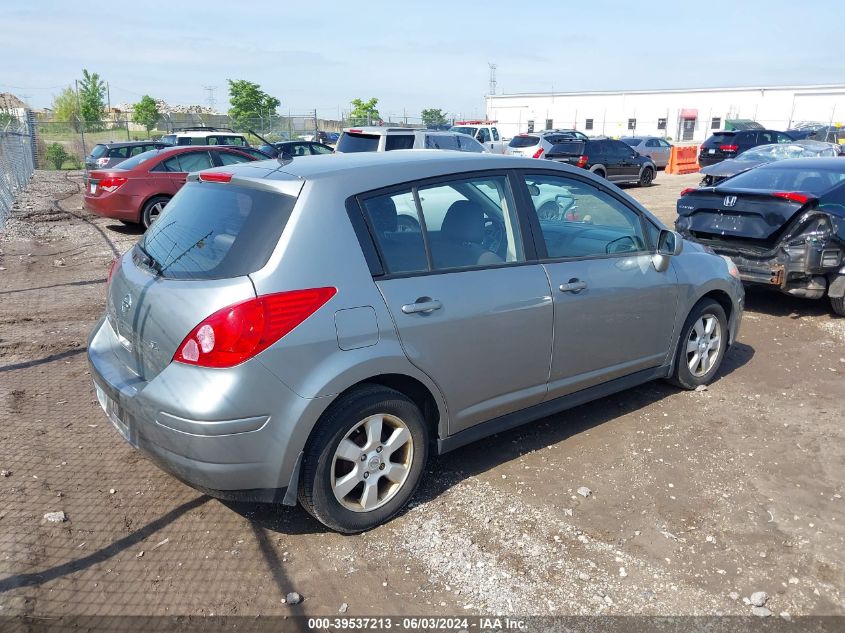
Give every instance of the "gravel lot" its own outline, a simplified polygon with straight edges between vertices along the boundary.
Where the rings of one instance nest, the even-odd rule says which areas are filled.
[[[740,341],[728,354],[718,380],[705,392],[680,392],[661,382],[643,386],[477,443],[435,460],[412,507],[391,523],[363,535],[346,537],[325,531],[301,509],[227,503],[208,498],[160,471],[118,437],[96,403],[84,353],[87,335],[102,310],[108,263],[137,240],[141,231],[89,215],[82,209],[80,173],[38,172],[7,224],[0,245],[0,475],[0,615],[137,614],[337,614],[345,602],[349,614],[570,614],[751,615],[750,595],[765,590],[772,615],[845,615],[845,505],[843,501],[845,390],[845,320],[832,317],[825,302],[804,302],[765,292],[751,292]],[[660,175],[652,188],[626,190],[670,224],[678,192],[699,177]],[[296,607],[283,601],[291,590],[304,597]],[[65,512],[57,523],[43,518],[49,512]],[[575,492],[584,485],[593,492],[586,498]]]

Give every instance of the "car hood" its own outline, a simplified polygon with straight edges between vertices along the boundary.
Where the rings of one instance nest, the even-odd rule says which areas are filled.
[[[714,176],[722,178],[727,178],[746,171],[763,164],[767,164],[767,161],[749,161],[745,160],[741,161],[734,159],[726,159],[716,164],[701,168],[700,173],[705,175]]]

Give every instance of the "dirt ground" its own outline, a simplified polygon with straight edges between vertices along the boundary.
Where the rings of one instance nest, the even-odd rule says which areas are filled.
[[[342,536],[326,531],[300,509],[219,502],[183,485],[128,446],[113,429],[96,402],[85,356],[87,335],[103,309],[106,274],[112,258],[136,242],[141,232],[83,211],[79,174],[37,173],[6,226],[0,245],[0,576],[0,615],[58,616],[70,614],[337,615],[345,603],[345,614],[571,614],[750,615],[749,595],[765,590],[772,615],[845,615],[845,503],[842,499],[845,468],[845,320],[832,317],[825,302],[800,301],[764,292],[750,292],[740,342],[729,351],[718,379],[704,392],[681,392],[661,382],[645,385],[483,441],[434,460],[410,509],[388,524],[360,536]],[[671,225],[677,193],[699,178],[661,174],[652,188],[626,190]],[[48,522],[44,513],[66,512],[65,522]],[[298,606],[283,602],[291,590],[304,597]],[[575,493],[582,485],[593,491],[587,499]]]

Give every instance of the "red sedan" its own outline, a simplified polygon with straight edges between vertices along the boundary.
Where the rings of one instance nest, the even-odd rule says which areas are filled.
[[[148,228],[161,212],[169,200],[184,185],[188,173],[220,166],[256,160],[255,151],[228,146],[178,146],[144,152],[105,170],[94,170],[89,173],[84,199],[87,208],[98,215],[117,219],[124,223],[141,223]]]

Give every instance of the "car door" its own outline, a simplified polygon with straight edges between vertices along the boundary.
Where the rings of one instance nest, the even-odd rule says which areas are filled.
[[[673,331],[678,301],[677,278],[671,266],[664,272],[658,272],[652,262],[659,229],[631,205],[608,189],[569,175],[525,171],[523,177],[531,200],[530,211],[540,210],[550,198],[566,205],[567,213],[532,215],[538,254],[548,274],[554,302],[554,336],[548,400],[630,374],[655,368],[665,364],[675,335]]]
[[[612,182],[623,181],[628,178],[629,166],[627,156],[635,152],[624,143],[613,141],[604,141],[605,151],[605,163],[607,167],[607,179]]]
[[[425,181],[373,194],[360,201],[386,272],[375,280],[389,309],[407,358],[439,386],[449,411],[449,434],[456,433],[485,421],[541,402],[545,397],[551,351],[553,311],[548,280],[541,265],[530,260],[507,175],[502,172]],[[413,214],[414,220],[399,224],[397,218]]]

